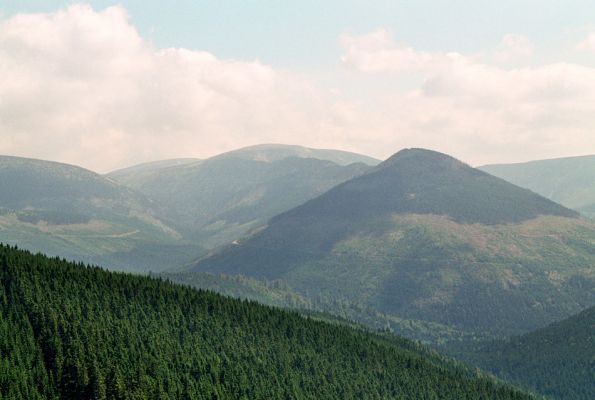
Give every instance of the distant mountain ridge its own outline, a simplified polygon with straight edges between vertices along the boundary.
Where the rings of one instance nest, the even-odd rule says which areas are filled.
[[[3,187],[11,189],[0,192],[0,201],[4,207],[15,208],[37,207],[41,204],[45,205],[47,200],[62,198],[69,198],[76,199],[82,196],[90,198],[98,196],[105,198],[116,198],[125,194],[131,195],[128,190],[120,187],[116,184],[103,179],[100,175],[80,167],[51,161],[9,156],[0,156],[0,179]]]
[[[196,158],[179,158],[177,159],[170,159],[148,162],[120,169],[113,171],[106,175],[107,177],[124,185],[126,185],[135,179],[140,179],[145,176],[149,176],[157,171],[165,168],[174,167],[201,162],[203,160]]]
[[[301,210],[310,210],[315,205],[321,208],[320,213],[340,213],[344,210],[353,217],[353,212],[362,212],[367,216],[375,214],[407,213],[443,215],[460,222],[492,224],[520,222],[542,215],[552,215],[577,218],[578,214],[531,192],[511,185],[473,168],[445,154],[423,149],[406,149],[400,151],[365,174],[343,184],[305,205],[292,210],[289,214],[299,214]]]
[[[263,224],[272,216],[287,210],[366,170],[368,163],[378,162],[370,157],[342,151],[310,149],[298,146],[260,145],[225,153],[208,160],[189,158],[157,161],[125,168],[103,176],[79,167],[55,162],[7,156],[0,159],[0,180],[3,190],[0,194],[0,241],[71,259],[102,264],[117,269],[154,272],[173,267],[179,267],[204,254],[206,250],[229,243]]]
[[[155,212],[152,202],[144,196],[86,169],[62,163],[7,156],[0,156],[0,220],[0,242],[15,244],[32,250],[88,262],[103,263],[111,268],[140,270],[153,269],[157,270],[189,259],[200,252],[190,250],[193,246],[181,240],[181,235]],[[159,252],[174,248],[181,258],[161,257]]]
[[[378,161],[369,157],[341,151],[310,149],[299,146],[275,145],[260,145],[228,152],[205,160],[145,171],[118,171],[107,176],[153,199],[160,205],[165,215],[191,238],[210,248],[229,243],[239,238],[252,229],[262,225],[270,218],[315,197],[336,185],[362,173],[371,167],[363,162],[373,163]]]
[[[595,258],[591,243],[595,240],[595,224],[579,218],[578,214],[538,195],[477,170],[447,155],[423,149],[406,149],[370,170],[293,209],[271,219],[266,228],[201,260],[192,269],[196,271],[244,275],[249,277],[284,280],[300,294],[309,297],[324,295],[336,299],[345,299],[396,317],[439,323],[479,334],[502,336],[525,332],[571,314],[595,302],[595,294],[586,288],[595,283],[592,268]]]
[[[256,161],[271,162],[277,161],[292,157],[303,158],[312,158],[329,161],[339,165],[347,165],[355,163],[361,163],[372,166],[380,163],[380,160],[361,154],[345,151],[329,149],[320,149],[308,148],[303,146],[278,144],[262,144],[242,148],[217,155],[211,158],[230,158],[230,157]]]
[[[517,185],[531,190],[563,205],[591,217],[595,217],[595,155],[532,161],[523,163],[486,165],[478,168],[484,171],[499,177]]]

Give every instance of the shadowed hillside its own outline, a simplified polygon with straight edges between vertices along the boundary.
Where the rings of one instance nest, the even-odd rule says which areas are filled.
[[[122,183],[156,201],[165,215],[187,236],[210,248],[229,243],[242,236],[251,229],[261,226],[271,217],[288,210],[323,193],[332,187],[364,172],[370,168],[362,162],[372,163],[376,160],[369,157],[341,151],[310,149],[298,146],[272,145],[260,145],[225,153],[203,161],[198,161],[148,170],[140,167],[113,172],[108,176]]]
[[[271,219],[266,228],[198,262],[193,270],[283,280],[293,289],[309,298],[323,296],[350,301],[401,318],[444,324],[474,334],[503,336],[528,331],[569,315],[595,303],[595,294],[589,289],[595,282],[593,271],[595,227],[591,222],[578,218],[578,214],[531,192],[472,168],[446,155],[422,149],[411,149],[400,152],[370,171],[338,186],[305,204]]]

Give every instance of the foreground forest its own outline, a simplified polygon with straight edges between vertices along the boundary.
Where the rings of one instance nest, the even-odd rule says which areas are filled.
[[[117,273],[34,254],[0,245],[0,399],[363,399],[528,399],[532,397],[482,374],[462,367],[410,341],[305,318],[294,313],[172,284],[163,280]]]

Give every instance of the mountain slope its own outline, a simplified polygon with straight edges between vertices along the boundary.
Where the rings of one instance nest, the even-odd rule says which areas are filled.
[[[173,167],[196,163],[200,163],[202,160],[195,158],[182,158],[178,159],[172,159],[162,160],[144,163],[121,169],[112,172],[108,174],[108,177],[121,184],[127,186],[133,185],[137,182],[142,181],[149,178],[153,175],[161,170],[168,168]]]
[[[303,318],[297,314],[190,289],[145,277],[106,272],[100,269],[67,263],[0,246],[0,356],[0,397],[14,399],[194,399],[422,399],[527,399],[531,397],[479,373],[470,371],[412,342]]]
[[[473,351],[467,353],[465,359],[506,379],[516,382],[553,398],[569,400],[589,400],[595,398],[595,306],[563,321],[552,324],[540,330],[504,341],[493,342],[479,346]],[[458,355],[465,354],[458,351]]]
[[[215,156],[214,158],[232,158],[257,161],[272,162],[294,157],[299,158],[311,158],[328,161],[343,166],[356,163],[362,163],[371,166],[379,164],[380,160],[364,155],[356,153],[330,149],[316,149],[293,145],[271,144],[262,144],[242,148]]]
[[[484,171],[522,187],[527,188],[565,206],[581,212],[588,216],[595,217],[595,156],[581,156],[564,158],[534,161],[525,163],[488,165],[479,168]]]
[[[334,186],[366,171],[369,167],[361,163],[342,166],[326,160],[302,157],[318,155],[322,152],[328,152],[336,159],[368,159],[363,156],[352,155],[348,153],[307,149],[295,146],[257,146],[220,155],[204,161],[160,169],[137,180],[122,177],[115,173],[109,175],[156,201],[167,217],[187,235],[208,248],[231,242],[250,230],[263,224],[271,217],[298,205],[320,194]]]
[[[273,280],[251,278],[240,275],[229,275],[187,271],[188,272],[163,272],[158,275],[164,279],[199,289],[210,290],[233,298],[252,300],[262,304],[295,310],[302,314],[309,315],[323,315],[325,319],[331,320],[336,319],[353,324],[358,324],[376,330],[388,331],[399,336],[414,338],[425,344],[449,343],[474,340],[476,335],[462,331],[450,326],[426,321],[402,318],[389,314],[383,313],[355,299],[338,298],[323,292],[313,296],[306,296],[293,290],[286,281],[277,279]]]
[[[502,336],[528,331],[569,315],[595,302],[595,295],[591,289],[595,283],[595,224],[577,217],[576,213],[537,195],[470,167],[446,155],[421,149],[401,151],[369,172],[344,183],[303,205],[271,219],[266,228],[198,262],[193,271],[244,275],[259,278],[284,280],[296,291],[307,297],[325,296],[349,301],[401,318],[444,324],[471,333]]]
[[[153,209],[153,204],[146,198],[97,174],[79,167],[53,162],[6,156],[1,156],[0,164],[0,241],[51,254],[73,259],[104,263],[111,268],[140,270],[162,267],[173,260],[163,253],[170,248],[179,254],[177,261],[185,260],[200,253],[180,240],[180,235],[163,221]]]

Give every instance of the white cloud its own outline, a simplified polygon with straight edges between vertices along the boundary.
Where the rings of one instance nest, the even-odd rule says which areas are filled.
[[[385,157],[404,147],[419,146],[442,150],[472,163],[518,160],[595,152],[595,68],[563,63],[532,67],[503,68],[531,55],[533,47],[523,36],[506,36],[498,48],[473,55],[450,52],[430,52],[395,43],[388,31],[382,30],[363,35],[342,35],[343,64],[355,73],[345,75],[338,90],[327,90],[289,71],[276,69],[257,61],[224,60],[208,52],[174,48],[156,49],[139,35],[120,6],[96,11],[87,6],[73,6],[58,12],[46,14],[23,14],[0,20],[0,153],[42,158],[68,162],[103,171],[137,162],[180,156],[206,156],[246,145],[269,142],[294,143],[315,147],[340,148]],[[367,85],[369,75],[375,75],[374,90],[357,90]],[[405,91],[399,84],[410,79]]]
[[[182,49],[155,49],[141,37],[130,23],[123,7],[113,7],[97,12],[87,6],[72,6],[64,10],[49,14],[24,14],[0,21],[0,152],[67,161],[102,170],[146,160],[179,156],[204,156],[239,146],[263,142],[287,142],[299,140],[311,145],[330,145],[337,129],[332,122],[333,100],[324,92],[298,77],[255,61],[222,60],[207,52]]]
[[[520,59],[525,59],[532,56],[534,51],[534,46],[528,38],[522,35],[514,34],[506,34],[502,39],[500,44],[493,53],[494,60],[499,63],[508,63],[516,61]]]
[[[382,29],[370,33],[357,36],[345,34],[340,36],[340,42],[344,49],[344,53],[341,59],[342,63],[348,67],[365,72],[423,72],[443,68],[461,56],[456,53],[431,53],[418,51],[405,45],[398,45],[394,43],[388,30]]]
[[[383,30],[360,36],[343,36],[342,41],[345,49],[343,62],[348,68],[366,73],[383,73],[387,82],[414,73],[423,73],[424,81],[418,88],[407,93],[385,96],[377,103],[385,110],[381,113],[394,117],[384,129],[398,133],[400,143],[433,147],[458,155],[469,162],[478,163],[519,160],[575,154],[595,153],[595,68],[566,63],[558,63],[534,67],[507,68],[487,63],[485,56],[422,52],[394,42]],[[508,35],[502,43],[516,55],[529,56],[533,51],[524,39]]]
[[[595,32],[593,32],[588,34],[586,38],[585,38],[580,42],[576,45],[576,50],[586,52],[595,52]]]

